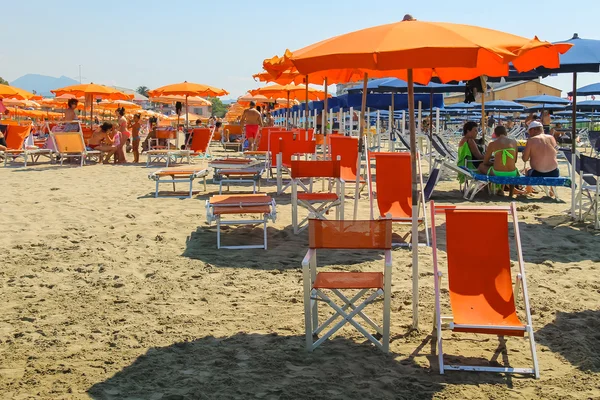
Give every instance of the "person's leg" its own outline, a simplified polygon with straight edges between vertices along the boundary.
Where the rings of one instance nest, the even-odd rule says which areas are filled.
[[[489,171],[490,173],[491,166],[489,165],[487,165],[482,162],[482,164],[481,162],[477,168],[477,171],[479,174],[488,175]]]
[[[134,138],[132,144],[132,150],[134,157],[134,163],[138,163],[139,161],[139,146],[140,142],[139,138]]]

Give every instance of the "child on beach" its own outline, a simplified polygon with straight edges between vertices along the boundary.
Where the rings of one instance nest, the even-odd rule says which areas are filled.
[[[141,114],[135,114],[133,120],[129,125],[129,129],[131,129],[132,133],[131,144],[134,157],[134,163],[139,163],[139,155],[140,135],[141,123],[140,125]]]

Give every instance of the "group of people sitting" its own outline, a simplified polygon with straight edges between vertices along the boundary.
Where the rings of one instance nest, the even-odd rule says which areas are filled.
[[[519,148],[515,139],[508,137],[506,128],[502,126],[497,126],[494,131],[495,139],[488,144],[484,152],[477,138],[478,134],[478,123],[470,121],[463,125],[463,136],[459,144],[458,155],[458,165],[473,170],[480,174],[508,177],[516,177],[521,176],[521,172],[516,166]],[[537,177],[559,177],[559,171],[557,159],[558,146],[554,136],[544,133],[543,124],[535,120],[529,123],[528,128],[529,139],[523,150],[522,159],[530,164],[530,168],[523,171],[526,176]]]
[[[95,129],[87,145],[90,150],[98,150],[103,152],[105,156],[103,162],[107,164],[112,156],[114,159],[115,163],[126,164],[125,150],[125,146],[131,147],[134,157],[134,163],[139,163],[139,150],[140,142],[141,118],[140,114],[135,114],[131,121],[127,121],[124,115],[124,109],[117,109],[119,117],[118,122],[115,124],[108,122],[104,122]]]

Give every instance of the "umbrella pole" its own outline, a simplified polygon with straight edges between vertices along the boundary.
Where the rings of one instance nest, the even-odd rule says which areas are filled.
[[[188,96],[186,93],[186,132],[190,131],[189,130],[189,123],[188,106]],[[185,143],[186,147],[188,144],[189,143]]]
[[[388,151],[392,152],[395,150],[393,144],[394,144],[393,140],[394,134],[393,130],[394,126],[393,127],[394,119],[394,98],[395,94],[393,92],[391,95],[391,104],[389,110],[388,123],[390,132],[389,139],[388,147]]]
[[[486,123],[485,112],[485,98],[487,86],[486,78],[484,76],[480,76],[480,78],[482,86],[482,92],[481,111],[482,115],[481,117],[482,139],[482,144],[485,144],[486,126],[485,121]]]
[[[290,92],[288,89],[287,94],[287,100],[286,117],[286,130],[289,130],[289,116],[290,98]]]
[[[354,219],[357,220],[360,182],[360,170],[362,155],[365,148],[364,137],[364,119],[366,108],[366,101],[368,74],[365,72],[363,80],[363,88],[361,106],[361,115],[359,121],[359,143],[358,141],[359,148],[357,160],[356,179],[354,211]],[[351,107],[350,116],[350,133],[352,136],[353,118],[353,110]],[[371,201],[370,184],[367,180],[367,187],[369,191],[369,197]],[[367,163],[369,162],[368,157],[366,157]],[[368,169],[368,164],[364,166]],[[368,174],[366,174],[368,179],[369,179]]]
[[[309,95],[308,80],[308,75],[306,75],[305,78],[305,140],[308,141],[308,135],[309,123],[308,119],[309,115],[309,106],[308,99]]]
[[[571,216],[574,220],[576,217],[576,211],[575,207],[576,199],[576,190],[575,186],[576,178],[576,130],[577,108],[577,75],[576,71],[573,75],[573,84],[572,107],[572,131],[571,138],[572,142],[571,185],[572,188],[571,199],[572,204],[571,209]]]
[[[431,174],[432,166],[432,152],[433,130],[433,89],[431,89],[430,92],[430,104],[429,125],[429,142],[428,146],[429,158],[429,174]]]
[[[419,290],[418,280],[419,276],[418,271],[418,226],[419,202],[417,180],[417,165],[415,112],[413,70],[409,68],[407,72],[408,90],[409,121],[411,164],[412,186],[412,232],[411,236],[412,246],[412,250],[413,306],[413,321],[412,328],[418,330],[418,288]]]
[[[321,123],[323,132],[319,132],[324,135],[325,135],[327,130],[327,122],[328,100],[328,82],[327,77],[325,77],[324,84],[324,91],[325,95],[324,100],[324,106],[322,114],[322,119]]]

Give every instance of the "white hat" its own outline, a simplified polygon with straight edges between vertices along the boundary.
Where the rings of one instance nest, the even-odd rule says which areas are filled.
[[[530,130],[534,128],[543,128],[542,122],[541,124],[540,122],[535,120],[531,122],[528,127],[528,130]]]

